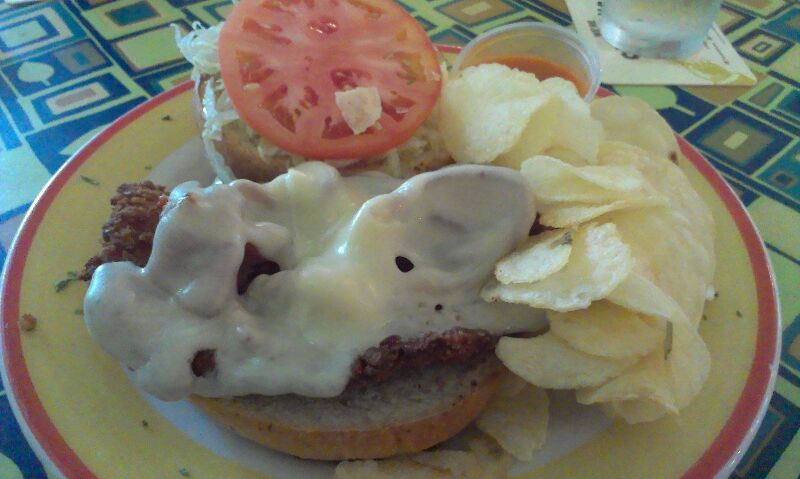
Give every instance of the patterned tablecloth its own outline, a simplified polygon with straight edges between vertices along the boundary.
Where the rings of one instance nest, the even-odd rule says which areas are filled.
[[[186,28],[193,22],[216,23],[225,16],[231,5],[225,0],[71,0],[18,6],[0,5],[0,266],[4,263],[10,244],[28,207],[52,174],[87,140],[127,110],[188,79],[189,67],[178,53],[169,24],[176,23]],[[658,109],[674,128],[707,156],[737,191],[763,235],[780,286],[784,344],[776,390],[759,433],[732,477],[742,478],[796,478],[800,472],[800,214],[800,18],[800,4],[795,0],[732,0],[725,3],[717,22],[760,80],[754,87],[611,87],[621,94],[639,96]],[[437,43],[462,44],[487,29],[510,22],[530,20],[570,25],[570,19],[562,0],[401,0]],[[45,478],[45,473],[21,434],[4,393],[0,389],[0,478]]]

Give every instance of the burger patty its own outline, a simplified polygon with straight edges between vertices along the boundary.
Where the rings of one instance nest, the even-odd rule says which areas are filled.
[[[164,202],[168,194],[165,188],[148,181],[141,183],[123,184],[117,188],[117,194],[111,198],[112,213],[102,228],[102,250],[87,262],[80,276],[84,281],[89,281],[96,268],[105,263],[124,261],[130,261],[140,267],[144,266],[149,258],[152,247],[154,234]]]
[[[460,362],[480,357],[492,352],[499,338],[484,330],[476,329],[454,328],[442,333],[430,333],[420,338],[404,339],[398,336],[390,336],[358,357],[352,365],[350,385],[360,386],[385,380],[398,371],[423,367],[429,364]],[[102,229],[102,247],[100,253],[89,260],[80,276],[83,280],[89,281],[97,267],[105,263],[121,261],[130,261],[140,267],[145,267],[151,253],[155,231],[168,195],[166,188],[147,181],[142,183],[124,184],[118,187],[116,195],[111,199],[112,213]],[[261,274],[273,274],[280,271],[280,265],[260,255],[255,247],[249,244],[245,248],[244,256],[237,279],[237,289],[240,294],[244,293],[254,278]],[[214,350],[203,350],[197,352],[191,364],[193,375],[202,376],[212,373],[216,365]]]
[[[383,381],[399,370],[408,369],[418,369],[432,363],[447,363],[467,361],[493,351],[498,338],[486,331],[462,328],[454,328],[442,333],[429,333],[422,338],[412,339],[403,339],[395,335],[384,339],[378,346],[370,348],[355,361],[351,368],[351,384],[364,384],[373,381]]]

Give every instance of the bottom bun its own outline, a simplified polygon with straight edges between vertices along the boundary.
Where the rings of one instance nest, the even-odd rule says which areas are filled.
[[[349,387],[342,395],[332,398],[309,398],[295,395],[267,396],[254,395],[229,398],[211,398],[192,396],[190,400],[212,418],[243,436],[276,450],[306,459],[333,460],[380,458],[420,451],[431,447],[451,437],[469,425],[484,409],[496,391],[504,368],[492,354],[482,361],[459,364],[425,366],[420,370],[401,373],[385,382],[364,387]]]

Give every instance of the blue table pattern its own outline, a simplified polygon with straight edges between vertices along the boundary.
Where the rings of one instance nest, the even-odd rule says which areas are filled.
[[[111,122],[140,103],[188,79],[190,69],[174,45],[171,23],[186,29],[194,22],[210,25],[222,20],[232,6],[225,0],[70,0],[61,2],[36,3],[15,7],[0,3],[0,266],[4,263],[15,234],[32,201],[51,176],[78,148]],[[658,109],[674,129],[702,151],[733,186],[762,233],[780,286],[783,323],[783,349],[775,393],[759,432],[732,477],[754,479],[797,478],[800,471],[800,218],[800,4],[797,0],[732,0],[725,2],[717,21],[759,80],[753,87],[607,86],[621,94],[639,96]],[[436,42],[460,45],[489,28],[511,22],[529,20],[568,25],[572,22],[562,0],[400,0]],[[0,479],[46,478],[46,473],[25,441],[4,392],[0,390]]]

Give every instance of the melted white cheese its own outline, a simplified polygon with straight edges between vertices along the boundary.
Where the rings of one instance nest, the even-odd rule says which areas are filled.
[[[531,196],[519,172],[500,167],[460,165],[417,176],[403,183],[381,173],[342,178],[334,167],[310,161],[263,185],[244,180],[202,188],[188,182],[173,191],[157,230],[150,260],[144,269],[127,262],[105,264],[96,270],[83,304],[90,333],[107,352],[134,370],[133,377],[141,388],[164,400],[176,400],[192,393],[208,396],[293,393],[326,398],[340,394],[349,380],[352,362],[362,353],[390,335],[412,338],[457,327],[480,328],[496,333],[530,331],[543,325],[541,314],[525,306],[483,302],[478,294],[497,261],[524,240],[535,216]],[[236,278],[246,243],[254,244],[263,256],[278,263],[282,269],[278,274],[257,276],[244,295],[237,295]],[[189,366],[197,350],[215,349],[216,369],[205,377],[196,377]],[[414,264],[412,271],[400,272],[395,257],[404,256]]]

